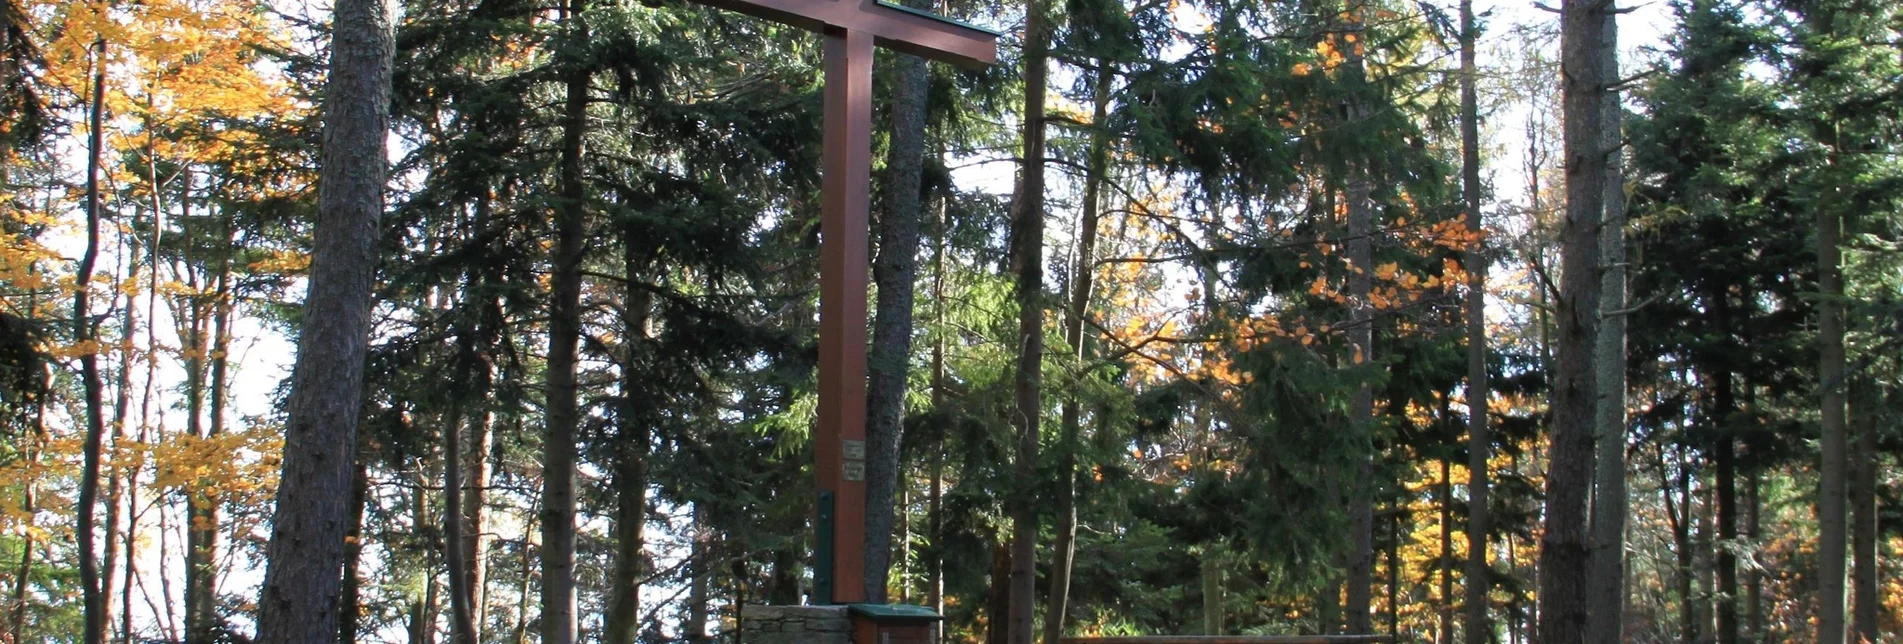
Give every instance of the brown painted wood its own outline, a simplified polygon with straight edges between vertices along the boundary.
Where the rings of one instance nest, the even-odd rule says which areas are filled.
[[[859,449],[856,473],[843,452],[846,440],[863,446],[865,435],[867,372],[867,297],[869,278],[869,191],[871,160],[871,88],[874,41],[870,33],[851,30],[825,36],[824,138],[822,180],[820,341],[818,423],[816,434],[816,490],[834,493],[833,566],[833,604],[866,601],[863,576],[865,503],[864,451]]]
[[[700,3],[818,32],[830,34],[847,31],[858,31],[871,34],[878,46],[938,61],[970,67],[990,65],[996,62],[996,33],[929,14],[872,0],[694,0]]]
[[[815,488],[820,495],[833,495],[832,594],[815,599],[823,603],[851,603],[867,601],[865,582],[865,452],[867,368],[867,295],[869,291],[869,219],[872,112],[871,87],[875,47],[884,47],[930,59],[968,66],[984,66],[996,62],[996,33],[926,13],[873,0],[693,0],[700,3],[819,32],[823,35],[825,73],[822,178],[820,342],[818,422],[815,431]],[[848,455],[847,444],[858,446]]]

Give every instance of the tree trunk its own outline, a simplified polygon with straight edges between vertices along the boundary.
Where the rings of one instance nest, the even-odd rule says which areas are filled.
[[[94,74],[90,105],[86,191],[87,236],[85,249],[76,271],[72,321],[75,345],[81,347],[79,354],[86,409],[82,472],[77,503],[76,539],[80,556],[79,567],[84,605],[83,616],[83,641],[87,644],[103,644],[105,636],[106,602],[102,592],[96,546],[96,512],[104,435],[103,396],[96,349],[86,347],[94,341],[97,326],[90,310],[90,286],[100,249],[101,199],[100,177],[105,103],[106,43],[102,36],[95,43]]]
[[[1766,629],[1763,608],[1763,589],[1762,576],[1759,565],[1747,566],[1746,577],[1746,608],[1749,640],[1753,642],[1763,642]],[[1746,535],[1754,547],[1761,542],[1760,517],[1761,506],[1760,487],[1760,473],[1753,467],[1747,474],[1746,492],[1747,504],[1747,515]]]
[[[363,540],[364,511],[369,500],[369,478],[367,470],[368,458],[359,453],[352,477],[345,538],[345,552],[338,613],[338,636],[336,641],[340,644],[357,644],[360,629],[362,580],[361,569],[364,546]]]
[[[1106,119],[1113,76],[1106,65],[1096,71],[1093,125],[1085,183],[1082,216],[1076,232],[1077,244],[1072,268],[1065,332],[1071,360],[1081,370],[1085,356],[1085,326],[1092,296],[1102,188],[1106,178],[1108,159],[1108,136],[1103,124]],[[1061,461],[1058,472],[1056,540],[1043,631],[1043,643],[1058,643],[1066,621],[1073,566],[1077,525],[1076,490],[1081,410],[1075,389],[1065,400],[1061,413]]]
[[[1714,552],[1716,583],[1716,635],[1720,644],[1736,644],[1738,640],[1737,587],[1737,562],[1735,546],[1738,538],[1738,517],[1736,499],[1736,443],[1733,420],[1736,410],[1733,373],[1724,370],[1711,378],[1716,408],[1712,419],[1718,430],[1717,444],[1714,452],[1715,470],[1716,521],[1719,540]],[[1720,300],[1718,326],[1728,332],[1731,327],[1729,305]]]
[[[494,412],[488,400],[493,397],[495,367],[491,357],[506,321],[500,299],[492,291],[502,282],[500,261],[488,257],[478,269],[466,272],[467,293],[480,296],[472,346],[465,353],[469,365],[471,398],[479,401],[469,423],[470,439],[461,458],[467,459],[463,488],[464,547],[466,583],[472,602],[473,640],[481,642],[487,628],[488,597],[487,592],[489,538],[487,534],[487,491],[491,470],[489,459],[494,447]],[[490,192],[477,201],[473,229],[476,235],[485,235],[492,225],[494,194]]]
[[[476,644],[473,595],[467,570],[468,557],[463,514],[462,445],[463,405],[452,403],[440,428],[442,443],[443,501],[442,522],[443,526],[442,555],[446,564],[451,608],[450,644]],[[471,375],[466,368],[471,339],[458,337],[459,351],[456,360],[464,364],[458,382],[467,384]]]
[[[186,511],[184,565],[184,644],[212,644],[210,595],[202,591],[208,574],[216,574],[209,565],[212,546],[204,527],[216,521],[208,512],[211,506],[211,487],[216,481],[199,479],[189,481],[185,491]],[[202,288],[197,270],[186,269],[184,280],[194,294],[175,299],[174,316],[179,319],[178,334],[185,372],[186,433],[190,438],[203,441],[209,438],[206,428],[207,375],[206,370],[210,353],[207,343],[208,314],[205,298],[197,292]],[[188,186],[192,183],[188,172],[186,182]]]
[[[1038,525],[1035,496],[1041,412],[1041,363],[1044,351],[1043,243],[1045,207],[1045,101],[1048,79],[1049,18],[1046,0],[1030,0],[1027,9],[1024,66],[1023,160],[1015,202],[1015,238],[1016,300],[1020,315],[1015,366],[1015,422],[1018,434],[1010,517],[1012,524],[1008,644],[1029,644],[1035,639],[1034,614]]]
[[[925,158],[926,102],[929,80],[925,59],[901,54],[896,61],[892,87],[891,138],[888,150],[885,197],[886,206],[879,222],[879,251],[872,271],[877,293],[868,364],[866,444],[867,448],[864,588],[871,603],[887,602],[896,491],[900,477],[900,458],[906,393],[914,326],[913,314],[921,213],[921,176]],[[931,9],[930,1],[910,0],[905,4],[916,9]]]
[[[710,579],[716,567],[712,564],[709,540],[709,531],[701,509],[697,503],[694,510],[690,535],[691,545],[688,567],[690,577],[687,604],[688,614],[683,627],[683,639],[691,644],[700,644],[709,641],[706,625],[709,618]]]
[[[201,440],[213,440],[224,433],[224,418],[227,401],[231,304],[229,254],[234,250],[230,248],[230,227],[226,225],[226,247],[219,250],[226,256],[215,260],[219,266],[211,302],[194,299],[192,318],[193,379],[191,397],[193,433]],[[194,481],[188,496],[186,579],[186,640],[188,644],[210,644],[217,639],[220,619],[216,612],[217,590],[218,529],[220,524],[219,501],[215,491],[223,482],[211,480]],[[210,347],[205,346],[204,315],[210,309]],[[198,421],[199,409],[208,407],[202,426]],[[201,386],[205,371],[209,371],[209,386]]]
[[[121,471],[122,467],[114,467],[109,471],[106,503],[107,515],[103,532],[105,543],[102,565],[101,594],[106,604],[104,619],[108,629],[113,628],[115,579],[122,543],[125,548],[123,552],[128,560],[136,556],[132,549],[133,541],[121,541],[118,537],[121,522],[137,504],[126,504],[128,477],[132,488],[138,486],[136,470]],[[136,301],[129,295],[120,313],[122,341],[118,353],[116,382],[114,388],[113,418],[111,422],[112,446],[116,448],[126,443],[135,355],[131,338],[135,335],[138,319]],[[126,259],[129,263],[128,272],[122,283],[137,285],[139,278],[138,246],[129,233],[122,233],[119,240],[125,247]],[[128,627],[119,633],[107,635],[111,641],[124,641],[132,636]],[[122,600],[118,606],[120,616],[130,612],[131,603]],[[113,307],[118,308],[118,297],[115,293]],[[134,578],[127,576],[124,583],[130,585]]]
[[[1879,404],[1877,395],[1870,385],[1857,385],[1853,391],[1851,421],[1857,443],[1851,471],[1853,478],[1850,487],[1853,516],[1854,601],[1853,612],[1854,641],[1860,644],[1878,642],[1881,606],[1879,510],[1878,503],[1878,441],[1875,421]]]
[[[9,630],[12,644],[26,643],[29,590],[31,583],[35,542],[35,530],[25,530],[21,538],[21,558],[15,571]],[[25,438],[22,459],[29,467],[37,464],[46,436],[45,410],[49,394],[50,374],[43,374],[41,389],[34,398],[34,423],[32,433]],[[31,527],[38,510],[35,481],[29,480],[22,487],[21,510],[27,518],[24,525]],[[37,297],[29,297],[29,312],[37,312]]]
[[[1389,506],[1393,511],[1389,523],[1389,542],[1386,554],[1388,578],[1387,590],[1388,610],[1388,635],[1399,638],[1399,604],[1400,570],[1404,566],[1399,555],[1401,514],[1394,503]]]
[[[1204,545],[1201,555],[1200,568],[1202,587],[1202,634],[1212,636],[1223,635],[1225,617],[1224,598],[1224,571],[1222,566],[1220,545],[1212,542]],[[1053,639],[1046,642],[1057,642]]]
[[[1437,564],[1439,571],[1439,641],[1445,644],[1454,644],[1453,626],[1454,622],[1453,575],[1454,556],[1452,538],[1453,513],[1452,506],[1451,460],[1440,459],[1440,485],[1438,491],[1440,511],[1440,552]]]
[[[1358,448],[1370,450],[1360,460],[1351,488],[1351,550],[1348,554],[1345,609],[1349,634],[1370,634],[1374,633],[1372,609],[1374,547],[1374,465],[1373,440],[1374,394],[1372,385],[1364,380],[1350,399],[1349,420]],[[1370,154],[1350,164],[1346,200],[1348,237],[1346,258],[1349,266],[1348,286],[1352,310],[1347,334],[1352,350],[1350,363],[1357,367],[1373,361],[1373,308],[1369,297],[1373,280],[1372,238],[1375,233],[1373,208],[1370,199],[1374,155]],[[1365,36],[1366,15],[1358,15],[1343,27],[1353,44],[1343,48],[1346,55],[1351,87],[1363,95],[1369,91],[1359,40]],[[1358,127],[1370,111],[1365,97],[1354,99],[1348,107],[1348,127]],[[1362,13],[1366,5],[1357,5],[1352,11]]]
[[[987,598],[987,616],[988,624],[986,644],[1011,644],[1013,624],[1010,618],[1011,606],[1011,580],[1014,569],[1012,562],[1013,550],[1000,536],[1000,542],[994,545],[993,550],[989,592]]]
[[[425,548],[421,556],[419,575],[423,581],[423,589],[421,593],[411,598],[407,631],[409,644],[434,644],[437,609],[439,604],[438,589],[434,558],[438,553],[436,549]],[[418,473],[414,482],[415,487],[412,499],[412,527],[418,533],[424,533],[433,522],[429,514],[429,500],[427,491],[431,483],[427,474]]]
[[[464,517],[464,546],[466,585],[471,598],[471,638],[477,642],[483,641],[488,611],[487,578],[487,553],[489,541],[486,535],[486,491],[490,472],[488,457],[493,448],[492,415],[486,405],[478,413],[472,414],[470,442],[466,449],[467,469],[462,484],[464,488],[462,513]],[[491,392],[492,374],[489,365],[483,364],[477,371],[473,390],[486,393]]]
[[[1625,454],[1627,421],[1626,402],[1626,295],[1625,206],[1622,161],[1622,109],[1617,91],[1609,88],[1604,95],[1604,135],[1605,165],[1601,260],[1600,328],[1596,350],[1597,399],[1595,405],[1596,461],[1592,500],[1592,545],[1587,641],[1609,642],[1624,641],[1625,538],[1628,497]],[[1600,52],[1603,78],[1609,81],[1619,78],[1616,13],[1606,12],[1604,44]]]
[[[541,630],[542,644],[573,644],[576,635],[575,550],[577,428],[580,420],[577,405],[577,347],[581,331],[581,274],[587,221],[583,160],[590,74],[582,59],[563,60],[566,95],[561,124],[561,155],[559,165],[559,196],[554,211],[556,244],[554,251],[546,383],[547,392],[543,466]],[[568,0],[565,19],[573,47],[587,41],[588,27],[584,16],[587,0]]]
[[[538,551],[534,540],[539,530],[537,522],[541,514],[541,498],[536,498],[531,501],[522,533],[519,563],[519,578],[517,588],[517,597],[511,641],[517,644],[526,644],[529,640],[529,624],[530,586],[535,577],[535,565],[534,556]],[[520,422],[514,427],[520,432]]]
[[[1681,462],[1675,481],[1671,477],[1664,454],[1664,447],[1660,447],[1658,462],[1663,500],[1673,542],[1674,556],[1674,575],[1680,602],[1680,616],[1681,638],[1684,644],[1693,644],[1697,636],[1693,591],[1693,568],[1692,559],[1693,547],[1690,534],[1690,509],[1689,472]]]
[[[928,526],[931,549],[928,563],[927,604],[937,614],[944,615],[943,588],[943,512],[945,431],[941,430],[936,436],[931,455],[931,480],[927,503]],[[941,196],[937,203],[933,263],[933,282],[932,289],[934,326],[931,362],[931,400],[935,410],[942,407],[946,394],[945,333],[944,297],[946,234],[946,200]]]
[[[324,110],[325,128],[309,284],[287,412],[283,465],[261,599],[257,641],[266,644],[327,644],[337,639],[338,611],[349,495],[354,466],[365,357],[370,329],[379,217],[382,210],[393,56],[392,3],[379,0],[337,0],[334,11],[332,56]]]
[[[614,451],[615,460],[612,481],[616,502],[614,519],[615,549],[611,573],[604,639],[607,644],[634,644],[640,631],[640,594],[643,578],[648,574],[645,543],[645,525],[648,509],[647,491],[648,483],[647,464],[650,436],[645,420],[652,416],[640,412],[636,402],[642,387],[643,372],[638,366],[647,354],[651,295],[637,283],[646,262],[630,243],[624,253],[624,266],[627,280],[622,314],[626,351],[623,357],[621,391],[623,408],[617,422],[621,435]],[[627,239],[638,239],[629,230]]]
[[[1598,402],[1594,367],[1600,305],[1600,223],[1603,207],[1606,169],[1603,122],[1606,109],[1603,53],[1608,3],[1591,0],[1565,0],[1562,13],[1562,47],[1566,215],[1562,231],[1561,283],[1557,314],[1559,346],[1554,381],[1545,518],[1539,565],[1540,641],[1546,644],[1587,641],[1591,543],[1588,534],[1588,498],[1593,482],[1595,454],[1595,407]]]
[[[1485,324],[1485,308],[1487,263],[1484,253],[1477,94],[1476,27],[1472,0],[1461,0],[1459,8],[1461,23],[1461,81],[1462,193],[1469,232],[1475,236],[1464,257],[1468,276],[1466,303],[1467,313],[1467,365],[1469,508],[1466,534],[1469,545],[1465,571],[1465,644],[1488,644],[1493,633],[1489,618],[1489,594],[1492,585],[1488,559],[1490,523],[1490,465],[1492,442],[1487,416],[1490,394],[1487,366],[1488,343]]]
[[[1847,468],[1844,324],[1840,300],[1843,295],[1840,244],[1842,217],[1834,201],[1827,199],[1816,208],[1816,237],[1819,279],[1818,332],[1820,363],[1818,376],[1821,388],[1821,437],[1820,490],[1817,505],[1820,540],[1818,547],[1817,644],[1840,644],[1845,641],[1846,511]]]

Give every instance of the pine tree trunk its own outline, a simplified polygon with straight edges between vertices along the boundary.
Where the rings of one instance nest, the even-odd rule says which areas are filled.
[[[1015,361],[1015,422],[1018,432],[1010,516],[1012,523],[1008,644],[1030,644],[1036,636],[1034,616],[1038,522],[1034,492],[1038,487],[1037,464],[1042,407],[1041,396],[1041,363],[1044,351],[1043,241],[1045,209],[1045,101],[1048,79],[1049,18],[1046,0],[1031,0],[1027,6],[1024,73],[1025,93],[1022,167],[1014,207],[1016,298],[1020,316]]]
[[[369,500],[369,478],[367,468],[368,458],[359,453],[352,477],[345,536],[345,547],[338,614],[338,636],[336,641],[340,644],[357,644],[359,634],[362,605],[361,601],[362,579],[361,570],[364,546],[363,541],[364,512]]]
[[[327,644],[337,639],[338,611],[350,485],[354,469],[364,365],[371,324],[372,291],[377,261],[378,220],[382,211],[393,55],[392,4],[381,0],[337,0],[334,11],[332,56],[324,109],[325,128],[309,284],[287,412],[283,465],[261,599],[257,642],[264,644]]]
[[[1877,476],[1878,441],[1875,420],[1879,403],[1872,386],[1861,384],[1853,387],[1850,420],[1857,445],[1852,464],[1850,489],[1853,523],[1854,594],[1853,611],[1853,641],[1861,644],[1878,642],[1882,598],[1879,577],[1881,565]]]
[[[645,525],[648,509],[647,489],[648,485],[647,463],[650,435],[644,419],[651,417],[636,407],[643,375],[639,361],[647,355],[651,295],[637,281],[643,272],[645,261],[632,243],[624,251],[624,266],[627,278],[622,323],[627,349],[623,357],[621,391],[623,408],[618,420],[620,436],[614,451],[615,460],[612,481],[616,502],[614,519],[615,549],[611,573],[604,639],[607,644],[633,644],[640,635],[640,593],[643,578],[648,574],[645,535]],[[630,230],[626,239],[637,239]]]
[[[471,598],[471,638],[477,642],[483,641],[488,613],[487,574],[487,553],[489,541],[486,530],[487,509],[486,502],[489,471],[488,456],[493,448],[492,415],[486,407],[474,414],[469,427],[471,435],[466,451],[467,463],[463,486],[464,546],[466,585]],[[487,393],[491,390],[492,374],[488,365],[484,364],[477,371],[473,390]]]
[[[491,476],[490,455],[494,448],[494,413],[487,401],[493,397],[495,367],[491,358],[505,322],[502,304],[492,290],[502,281],[500,262],[490,257],[477,268],[466,273],[465,280],[471,285],[470,292],[480,294],[473,346],[467,356],[472,361],[470,387],[474,399],[481,401],[469,424],[470,437],[464,453],[457,458],[467,458],[463,487],[464,545],[466,585],[472,598],[473,640],[481,642],[487,629],[488,602],[487,585],[489,537],[487,533],[487,490]],[[485,234],[492,227],[494,194],[490,192],[477,201],[473,228],[478,236]]]
[[[1085,341],[1086,320],[1092,296],[1103,183],[1107,180],[1108,148],[1107,130],[1102,125],[1106,120],[1113,76],[1107,66],[1096,70],[1093,122],[1096,126],[1092,133],[1084,190],[1082,217],[1076,232],[1075,260],[1072,267],[1065,332],[1071,360],[1081,369],[1086,354]],[[1055,644],[1061,636],[1066,621],[1072,574],[1077,526],[1076,492],[1081,408],[1074,390],[1065,400],[1060,414],[1061,434],[1056,515],[1056,540],[1043,631],[1043,642]]]
[[[1626,294],[1625,205],[1622,160],[1623,136],[1621,124],[1623,112],[1617,90],[1608,89],[1604,96],[1604,132],[1605,165],[1601,260],[1600,328],[1596,351],[1596,380],[1598,387],[1595,416],[1596,459],[1592,508],[1592,544],[1587,641],[1612,642],[1624,640],[1625,537],[1628,497],[1625,454],[1627,426],[1626,397]],[[1619,77],[1616,14],[1606,12],[1601,70],[1608,82]]]
[[[435,549],[425,548],[421,555],[419,575],[423,582],[423,591],[410,599],[407,630],[409,644],[433,644],[435,640],[435,628],[439,599],[434,557],[438,554]],[[433,521],[429,513],[429,500],[427,492],[431,482],[427,474],[417,473],[412,498],[412,527],[418,534],[426,531]]]
[[[579,416],[577,405],[577,353],[581,330],[581,275],[587,220],[583,159],[590,74],[581,60],[571,59],[563,62],[566,88],[559,168],[559,196],[554,211],[556,244],[554,251],[546,382],[547,392],[543,466],[543,493],[541,561],[541,635],[543,644],[574,644],[576,635],[575,557],[577,488],[575,483]],[[584,15],[587,0],[568,0],[565,18],[569,36],[575,47],[588,39],[588,28]]]
[[[1468,276],[1466,303],[1468,432],[1469,508],[1466,530],[1468,550],[1465,572],[1465,644],[1487,644],[1494,633],[1489,618],[1489,594],[1492,584],[1488,560],[1490,524],[1490,465],[1492,440],[1487,417],[1490,392],[1487,368],[1488,343],[1485,324],[1485,310],[1487,261],[1484,254],[1478,117],[1476,44],[1478,33],[1471,0],[1461,0],[1459,9],[1461,22],[1461,81],[1462,193],[1468,228],[1474,238],[1464,257]]]
[[[1218,636],[1223,634],[1225,617],[1224,598],[1224,571],[1222,567],[1220,544],[1210,543],[1204,546],[1201,555],[1200,568],[1202,587],[1202,634],[1210,636]],[[1056,639],[1046,639],[1050,643],[1056,643]]]
[[[801,553],[794,548],[780,548],[773,552],[771,579],[767,601],[769,605],[783,606],[801,604],[801,576],[802,572]]]
[[[1358,367],[1373,361],[1373,308],[1369,297],[1373,280],[1372,245],[1375,218],[1370,200],[1373,154],[1350,164],[1346,198],[1348,236],[1346,257],[1349,267],[1348,286],[1352,309],[1347,334],[1352,350],[1350,364]],[[1349,634],[1373,634],[1372,605],[1374,549],[1374,452],[1361,456],[1351,488],[1351,549],[1348,555],[1345,608]],[[1348,422],[1357,436],[1356,443],[1372,451],[1373,445],[1374,392],[1372,386],[1364,381],[1356,390],[1350,402]],[[1361,46],[1367,16],[1358,14],[1353,21],[1341,26],[1354,44],[1343,47],[1347,60],[1346,68],[1351,74],[1350,87],[1362,95],[1372,90],[1366,80]],[[1370,111],[1365,96],[1350,99],[1347,128],[1359,127]],[[1361,13],[1365,4],[1350,10]]]
[[[993,546],[990,582],[986,608],[988,624],[985,644],[1011,644],[1013,625],[1010,615],[1012,608],[1011,580],[1014,569],[1012,562],[1013,550],[1000,534],[1000,542]]]
[[[443,504],[442,521],[443,528],[442,555],[446,564],[451,608],[450,644],[476,644],[473,590],[469,587],[468,558],[464,520],[462,515],[464,486],[461,456],[463,449],[462,443],[463,405],[451,404],[440,427],[442,442]],[[458,362],[462,363],[457,383],[469,383],[471,375],[467,368],[471,347],[469,338],[459,338]]]
[[[1716,636],[1720,644],[1737,644],[1739,631],[1737,608],[1737,560],[1734,546],[1738,537],[1738,516],[1736,498],[1737,467],[1735,429],[1732,419],[1736,411],[1733,373],[1722,371],[1711,378],[1716,408],[1712,418],[1719,430],[1713,458],[1715,467],[1716,520],[1719,545],[1714,550],[1716,585]],[[1728,332],[1731,327],[1729,305],[1719,300],[1718,327]]]
[[[1565,0],[1562,13],[1562,47],[1566,215],[1561,235],[1561,280],[1557,314],[1559,346],[1554,381],[1545,517],[1539,564],[1540,641],[1546,644],[1587,641],[1591,543],[1588,532],[1588,500],[1594,475],[1597,392],[1595,362],[1600,305],[1600,228],[1606,179],[1604,135],[1605,95],[1603,46],[1608,4],[1597,0]]]
[[[925,59],[902,54],[897,57],[892,85],[891,134],[886,170],[885,208],[878,224],[878,255],[871,268],[877,292],[868,361],[866,444],[867,448],[864,587],[869,602],[887,602],[889,570],[893,546],[894,506],[899,478],[905,395],[910,364],[921,207],[921,179],[926,150],[926,97],[929,81]],[[930,1],[910,0],[905,4],[916,9],[931,9]]]
[[[946,234],[946,199],[941,196],[937,201],[933,264],[932,304],[934,320],[930,383],[932,404],[935,410],[944,405],[946,394],[945,310],[944,301]],[[931,454],[931,480],[927,503],[929,539],[931,544],[928,572],[927,604],[937,614],[944,615],[943,578],[944,547],[942,514],[943,510],[945,430],[941,429],[936,435]]]
[[[94,74],[89,111],[86,194],[87,243],[76,272],[72,319],[74,343],[83,349],[80,353],[81,375],[86,407],[82,468],[75,530],[80,559],[79,568],[83,599],[83,641],[87,644],[103,644],[105,636],[106,604],[101,587],[95,532],[104,431],[103,398],[96,350],[84,347],[94,341],[96,327],[90,308],[90,286],[100,249],[101,197],[100,179],[105,103],[106,43],[102,37],[95,42]]]
[[[1821,436],[1820,490],[1817,505],[1820,540],[1818,545],[1817,644],[1842,644],[1846,637],[1845,610],[1847,469],[1844,322],[1839,298],[1843,296],[1840,245],[1842,217],[1834,202],[1828,200],[1816,208],[1816,249],[1819,275],[1818,332],[1820,363],[1818,376],[1822,391],[1820,420]],[[1836,164],[1833,146],[1832,165]]]

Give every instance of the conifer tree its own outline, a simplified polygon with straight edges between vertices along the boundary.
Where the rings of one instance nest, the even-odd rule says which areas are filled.
[[[369,338],[372,287],[377,266],[378,223],[383,207],[386,132],[394,51],[391,3],[375,0],[343,0],[337,3],[324,120],[324,143],[309,285],[287,413],[285,451],[260,606],[258,641],[270,644],[322,644],[336,640],[346,521],[345,513],[354,463],[366,348]]]

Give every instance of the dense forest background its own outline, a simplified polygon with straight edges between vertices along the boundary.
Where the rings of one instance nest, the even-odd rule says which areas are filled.
[[[967,71],[882,52],[876,77],[869,569],[878,598],[939,608],[949,642],[1055,642],[1055,635],[1397,633],[1434,642],[1896,641],[1903,628],[1903,477],[1903,247],[1903,8],[1883,0],[1680,0],[1637,8],[1589,0],[1476,7],[1435,0],[906,0],[1005,32],[997,67]],[[728,642],[744,604],[800,603],[811,590],[811,430],[815,414],[821,53],[812,34],[675,0],[401,0],[389,36],[388,141],[358,439],[346,508],[336,629],[341,642]],[[341,118],[329,6],[241,0],[0,0],[0,631],[8,642],[245,642],[257,637],[275,513],[297,333],[330,322],[305,316],[321,170]],[[322,169],[376,180],[374,164]]]

